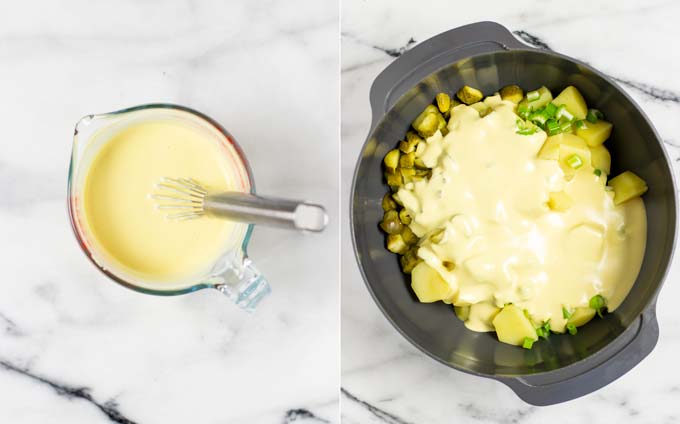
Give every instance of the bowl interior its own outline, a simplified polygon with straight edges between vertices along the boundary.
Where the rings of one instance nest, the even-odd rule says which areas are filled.
[[[387,317],[404,336],[429,355],[460,370],[478,374],[514,376],[536,374],[561,368],[587,358],[605,347],[635,321],[644,309],[653,304],[671,256],[675,230],[675,195],[671,172],[659,139],[650,123],[628,96],[591,68],[560,55],[535,51],[509,51],[481,55],[468,58],[439,70],[422,81],[404,95],[376,126],[365,145],[356,169],[352,203],[352,227],[358,261],[372,295]],[[479,333],[470,331],[456,318],[450,304],[420,304],[410,290],[410,278],[401,273],[397,257],[384,248],[384,237],[377,225],[382,216],[381,198],[389,189],[383,182],[381,161],[384,156],[404,135],[413,119],[440,91],[453,93],[464,84],[479,88],[488,96],[508,84],[518,84],[528,90],[544,85],[556,94],[565,86],[574,85],[582,92],[589,106],[600,109],[615,126],[607,145],[613,157],[612,176],[630,169],[648,182],[649,190],[645,197],[648,230],[647,247],[641,271],[629,296],[616,311],[581,328],[576,336],[551,336],[549,340],[537,343],[531,351],[499,343],[493,333]]]

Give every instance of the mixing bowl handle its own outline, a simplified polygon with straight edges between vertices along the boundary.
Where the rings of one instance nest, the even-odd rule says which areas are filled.
[[[507,50],[523,49],[528,50],[533,49],[515,38],[509,30],[496,22],[478,22],[450,30],[422,42],[405,52],[380,73],[373,83],[370,93],[370,99],[373,116],[371,131],[383,116],[403,94],[419,82],[437,70],[467,57],[483,53]]]
[[[557,371],[551,378],[541,375],[519,378],[498,379],[509,387],[521,398],[528,403],[539,406],[550,405],[574,399],[596,391],[617,379],[633,368],[652,351],[657,342],[659,334],[655,302],[639,317],[639,325],[632,324],[623,334],[604,349],[591,356],[582,365],[578,363],[568,369]]]

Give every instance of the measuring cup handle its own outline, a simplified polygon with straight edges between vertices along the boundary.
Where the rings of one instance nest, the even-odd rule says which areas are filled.
[[[270,285],[260,272],[253,264],[251,260],[245,254],[242,253],[229,256],[226,260],[226,269],[217,277],[218,281],[213,287],[224,294],[240,307],[249,312],[253,312],[261,300],[267,296],[271,291]]]

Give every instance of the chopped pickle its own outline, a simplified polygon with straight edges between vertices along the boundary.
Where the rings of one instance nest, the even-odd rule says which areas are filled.
[[[389,210],[384,213],[383,219],[380,224],[380,227],[388,234],[400,234],[403,229],[403,226],[399,218],[398,214],[396,210]]]
[[[386,193],[383,198],[382,201],[382,207],[385,212],[392,210],[396,210],[398,206],[396,202],[393,198],[391,193]]]
[[[416,174],[414,175],[421,177],[430,177],[432,172],[430,169],[422,169],[416,168],[415,170]]]
[[[421,262],[412,269],[412,281],[411,286],[419,301],[423,303],[430,303],[446,299],[450,299],[455,293],[448,284],[439,274],[439,273],[424,262]]]
[[[438,116],[437,114],[438,120],[438,129],[443,133],[441,134],[445,136],[448,132],[447,123],[445,118],[440,114]]]
[[[589,147],[593,147],[603,143],[610,137],[613,126],[611,123],[603,120],[598,120],[596,123],[586,122],[579,128],[576,131],[576,135],[585,140]]]
[[[405,168],[403,167],[398,169],[405,181],[406,179],[407,178],[412,177],[416,175],[416,170],[413,168]]]
[[[387,184],[392,188],[395,189],[402,185],[402,177],[400,173],[385,172],[385,176]]]
[[[524,93],[522,89],[517,85],[509,85],[502,88],[499,93],[502,99],[513,102],[513,103],[517,104],[524,98]]]
[[[567,322],[569,324],[573,324],[576,328],[584,325],[588,322],[595,316],[596,312],[595,310],[589,307],[577,307],[572,313]]]
[[[552,102],[554,105],[559,106],[564,105],[566,108],[575,118],[580,120],[585,119],[588,109],[585,101],[578,89],[573,86],[567,86]]]
[[[397,149],[393,149],[388,152],[385,156],[383,161],[387,170],[394,173],[399,164],[400,158],[400,151]]]
[[[470,105],[474,103],[478,102],[482,100],[484,96],[482,92],[475,88],[465,85],[456,93],[457,97],[465,104]]]
[[[406,209],[403,209],[399,211],[399,216],[400,220],[403,224],[408,225],[411,223],[412,219],[410,215]]]
[[[499,341],[513,345],[522,346],[526,338],[536,341],[538,337],[533,325],[520,308],[513,304],[509,304],[504,306],[502,310],[497,314],[493,320],[493,325],[495,328]]]
[[[631,171],[626,171],[609,180],[609,184],[614,190],[615,195],[614,198],[614,203],[618,205],[641,195],[646,192],[648,188],[646,182]]]
[[[393,253],[402,254],[404,253],[409,249],[401,234],[389,234],[387,237],[387,249]]]
[[[574,202],[572,198],[569,195],[562,191],[558,192],[550,192],[549,197],[548,205],[551,210],[560,211],[565,211],[572,207]]]
[[[439,116],[441,116],[438,109],[433,105],[428,105],[412,123],[413,128],[417,131],[420,136],[425,137],[430,137],[436,132],[440,125]]]
[[[436,101],[439,111],[442,113],[448,112],[450,109],[451,103],[451,99],[449,95],[445,93],[438,93],[436,96]]]
[[[429,169],[425,164],[421,158],[416,157],[415,161],[414,159],[414,164],[416,168],[418,168],[422,170],[429,170]]]
[[[400,156],[399,162],[399,166],[402,168],[414,168],[415,154],[416,153],[412,152],[410,153],[404,154]]]
[[[446,232],[445,229],[441,229],[437,231],[430,235],[429,239],[432,243],[437,244],[441,243],[441,242],[444,238]]]
[[[599,145],[594,147],[590,147],[591,155],[591,163],[593,168],[598,169],[608,175],[610,174],[611,166],[611,156],[607,148],[603,145]]]
[[[416,135],[415,137],[408,137],[407,133],[407,139],[400,141],[399,145],[399,149],[403,154],[411,153],[415,152],[417,147],[419,143],[423,141],[421,138]]]
[[[471,306],[468,305],[464,306],[454,306],[454,311],[456,315],[461,321],[465,321],[468,319],[470,311],[470,307]]]
[[[487,115],[491,112],[491,108],[489,106],[482,102],[478,102],[471,105],[469,106],[476,110],[477,110],[481,118]]]
[[[410,274],[413,269],[416,265],[422,261],[417,255],[417,246],[414,246],[406,252],[400,258],[400,262],[403,273]]]
[[[402,238],[406,244],[410,246],[418,243],[419,239],[412,231],[408,226],[404,226],[404,227],[401,233]]]
[[[418,134],[414,132],[409,130],[406,134],[406,141],[410,143],[414,143],[416,146],[419,142],[424,141]]]

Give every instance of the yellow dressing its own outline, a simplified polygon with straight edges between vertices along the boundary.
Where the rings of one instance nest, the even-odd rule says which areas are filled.
[[[217,140],[199,129],[180,122],[158,119],[131,124],[106,141],[94,158],[86,173],[82,201],[86,228],[97,248],[108,262],[135,278],[156,284],[182,282],[204,274],[224,251],[235,228],[235,223],[208,217],[179,222],[166,219],[165,214],[155,208],[155,202],[148,196],[162,177],[191,177],[212,190],[229,190],[232,186],[229,175],[229,158]]]
[[[605,175],[597,177],[588,159],[576,170],[566,169],[556,160],[539,159],[537,155],[546,140],[546,134],[541,131],[531,135],[516,134],[516,117],[513,104],[494,96],[484,101],[493,111],[483,118],[471,107],[460,105],[452,110],[447,135],[436,132],[416,154],[427,166],[433,168],[431,179],[405,184],[396,195],[412,217],[411,230],[423,239],[417,255],[438,272],[456,293],[453,299],[454,305],[481,305],[471,309],[465,325],[475,331],[491,331],[490,312],[511,303],[527,311],[537,323],[550,320],[552,330],[563,332],[566,324],[561,308],[587,307],[591,297],[599,293],[607,299],[609,311],[617,308],[632,287],[641,265],[646,243],[646,220],[644,203],[639,197],[615,207],[612,192],[605,187]],[[550,209],[551,193],[561,193],[551,198],[562,200],[560,210]],[[443,229],[445,234],[436,244],[427,237]],[[444,261],[456,264],[453,269],[442,266]]]

